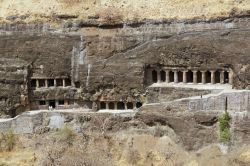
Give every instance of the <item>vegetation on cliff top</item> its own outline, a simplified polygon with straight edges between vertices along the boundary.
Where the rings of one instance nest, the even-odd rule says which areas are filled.
[[[152,0],[148,1],[140,0],[135,1],[133,0],[122,1],[112,0],[78,0],[74,1],[68,0],[52,0],[48,1],[40,0],[17,0],[13,1],[7,0],[0,0],[0,20],[4,20],[8,19],[12,20],[17,18],[14,16],[20,16],[18,18],[27,22],[38,20],[49,21],[56,16],[60,16],[61,19],[93,19],[104,20],[110,16],[121,19],[124,21],[129,20],[135,20],[152,19],[156,20],[163,19],[179,19],[208,18],[225,17],[238,14],[250,10],[250,4],[248,0],[209,0],[211,1],[203,0]]]

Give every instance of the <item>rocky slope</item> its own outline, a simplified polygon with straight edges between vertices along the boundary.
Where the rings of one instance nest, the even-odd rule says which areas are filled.
[[[25,147],[18,147],[16,153],[18,159],[23,160],[18,150],[26,151],[28,161],[21,161],[23,165],[35,163],[37,165],[73,165],[72,162],[79,162],[78,165],[149,165],[206,165],[208,160],[213,160],[215,165],[226,165],[230,164],[239,165],[249,164],[249,151],[243,148],[233,149],[238,146],[249,143],[249,120],[248,116],[250,99],[247,92],[242,95],[228,94],[229,109],[232,114],[231,129],[232,137],[229,154],[225,154],[224,149],[218,145],[218,118],[225,108],[225,95],[215,98],[180,101],[169,103],[176,99],[210,93],[209,90],[195,90],[176,88],[160,88],[150,89],[149,67],[161,68],[166,66],[173,68],[180,67],[188,69],[205,71],[209,70],[228,69],[233,73],[232,86],[236,89],[250,89],[250,28],[250,5],[249,0],[217,0],[207,1],[203,0],[141,1],[126,1],[102,0],[98,1],[64,0],[18,0],[14,1],[0,0],[0,117],[13,117],[24,111],[38,109],[47,102],[55,103],[61,101],[74,106],[84,108],[93,108],[101,102],[111,102],[160,103],[142,107],[135,116],[123,117],[106,115],[102,116],[93,112],[90,116],[68,113],[60,123],[66,123],[76,130],[74,140],[69,140],[60,141],[56,129],[52,130],[48,127],[53,118],[58,120],[57,115],[63,114],[54,112],[21,116],[10,123],[3,121],[1,129],[17,128],[17,133],[26,133],[21,144]],[[8,158],[12,153],[3,153],[3,164],[15,165],[8,162]],[[53,85],[66,79],[70,80],[69,86]],[[46,86],[46,81],[50,80],[51,87]],[[96,159],[96,153],[100,158]]]
[[[50,129],[42,126],[37,126],[36,133],[32,134],[18,135],[15,136],[14,149],[9,152],[4,151],[5,145],[1,135],[0,164],[9,166],[22,165],[41,165],[45,166],[62,165],[84,165],[88,166],[97,165],[110,166],[115,165],[128,166],[174,166],[178,165],[183,166],[225,166],[229,165],[236,166],[249,165],[249,146],[239,146],[239,144],[235,146],[226,146],[217,142],[217,122],[216,115],[203,113],[195,114],[187,114],[181,112],[175,113],[167,113],[163,111],[151,111],[142,112],[135,117],[123,116],[118,116],[103,114],[96,115],[94,114],[72,114],[68,113],[64,114],[66,127]],[[41,114],[32,120],[38,121],[39,117],[44,117],[44,121],[46,121],[46,114],[41,116]],[[49,113],[52,115],[56,113]]]

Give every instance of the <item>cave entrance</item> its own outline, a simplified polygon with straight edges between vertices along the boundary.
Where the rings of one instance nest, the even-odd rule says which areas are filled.
[[[15,118],[17,115],[16,111],[17,113],[17,111],[13,109],[13,110],[10,111],[10,114],[11,118]]]
[[[190,70],[188,70],[187,75],[187,83],[193,83],[193,72]]]
[[[220,72],[217,70],[215,73],[215,83],[220,83]]]
[[[108,105],[110,110],[114,110],[115,108],[115,104],[112,102],[111,101]]]
[[[42,100],[43,101],[39,101],[39,105],[42,106],[46,106],[46,101]]]
[[[36,88],[36,81],[37,80],[33,79],[31,81],[31,88]]]
[[[152,79],[153,83],[157,83],[158,79],[157,78],[157,72],[158,71],[154,70],[152,72]]]
[[[101,110],[106,109],[106,103],[105,102],[101,102],[100,105],[100,109],[103,109]]]
[[[117,105],[117,109],[120,110],[125,110],[125,104],[122,102],[118,102]]]
[[[127,105],[127,109],[133,109],[134,107],[132,102],[128,102]]]
[[[81,86],[80,82],[76,81],[78,82],[75,82],[75,86],[76,88],[80,88]]]
[[[71,80],[69,79],[65,79],[65,86],[67,87],[71,86]]]
[[[202,83],[202,73],[203,72],[199,71],[197,73],[197,83]]]
[[[224,74],[224,83],[227,84],[229,83],[229,72],[225,71]]]
[[[212,72],[208,71],[206,73],[206,83],[211,83],[211,73]]]
[[[183,72],[179,71],[178,72],[178,82],[183,82]]]
[[[62,87],[63,85],[63,80],[61,79],[56,79],[56,84],[58,87]]]
[[[166,72],[162,70],[161,71],[160,73],[161,77],[161,81],[164,82],[166,81]]]
[[[141,102],[137,102],[136,104],[136,108],[138,108],[142,107],[143,104]]]
[[[39,87],[45,87],[45,80],[43,79],[39,79],[38,84],[39,82]]]
[[[171,71],[169,73],[169,78],[170,82],[174,82],[174,73],[175,72]]]
[[[48,87],[54,87],[55,83],[54,85],[54,79],[48,79]]]
[[[49,106],[53,108],[56,108],[56,104],[55,100],[50,100],[49,102]]]

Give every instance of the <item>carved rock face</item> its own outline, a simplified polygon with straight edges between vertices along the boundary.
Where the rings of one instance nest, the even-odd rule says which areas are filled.
[[[15,59],[20,59],[27,67],[26,74],[22,75],[27,80],[19,83],[27,88],[21,88],[22,94],[18,97],[23,99],[26,97],[28,101],[27,107],[34,105],[36,106],[37,101],[62,100],[62,99],[73,100],[80,106],[89,105],[94,105],[90,102],[107,101],[144,102],[146,98],[147,81],[146,72],[147,67],[151,65],[158,66],[193,68],[197,68],[201,70],[207,70],[226,67],[232,69],[234,76],[234,88],[244,89],[249,87],[249,77],[248,75],[250,46],[248,42],[250,38],[250,32],[246,29],[249,23],[246,18],[242,18],[227,22],[223,21],[189,24],[178,23],[169,25],[165,24],[161,25],[149,24],[121,28],[112,25],[108,27],[78,27],[78,31],[70,28],[65,28],[61,29],[48,24],[43,24],[37,23],[32,26],[28,24],[14,24],[10,25],[6,24],[0,26],[3,32],[8,32],[8,35],[1,34],[0,43],[0,57],[5,64],[5,59],[12,60],[15,65]],[[68,88],[51,88],[43,90],[30,90],[30,79],[33,77],[44,79],[70,78],[73,86]],[[10,76],[9,82],[4,81],[6,76],[4,76],[2,82],[4,86],[16,84],[18,81],[17,76],[11,76],[11,71],[6,71]],[[19,99],[11,99],[10,103],[6,107],[10,108],[19,103]],[[60,30],[67,32],[65,33],[54,33]],[[4,92],[2,97],[9,98]]]

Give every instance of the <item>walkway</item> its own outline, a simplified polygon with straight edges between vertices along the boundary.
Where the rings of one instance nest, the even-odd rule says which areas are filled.
[[[163,82],[159,83],[155,83],[150,86],[151,87],[166,87],[183,88],[199,89],[202,90],[232,90],[232,85],[228,84],[204,84],[200,83],[196,84],[192,83],[170,83]]]

